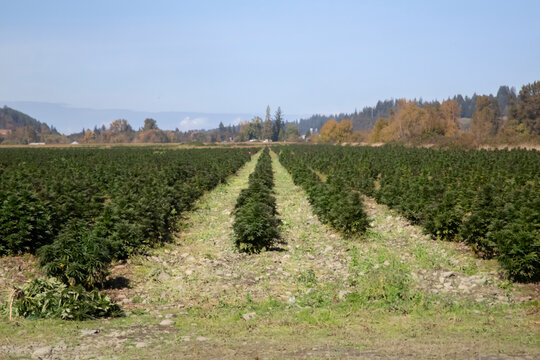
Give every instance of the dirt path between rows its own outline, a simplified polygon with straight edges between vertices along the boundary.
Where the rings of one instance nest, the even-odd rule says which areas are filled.
[[[233,303],[245,300],[247,296],[254,301],[261,301],[272,297],[282,301],[292,301],[292,295],[297,289],[298,278],[313,275],[322,282],[346,283],[348,258],[346,252],[348,247],[339,235],[321,223],[313,213],[303,191],[294,185],[288,173],[274,157],[275,188],[279,217],[283,220],[282,237],[285,243],[281,251],[270,251],[255,255],[239,253],[234,246],[232,226],[234,218],[231,213],[241,189],[246,188],[248,175],[254,170],[255,159],[225,185],[221,185],[212,192],[206,195],[186,221],[186,230],[178,235],[177,245],[168,247],[143,260],[147,276],[144,282],[137,283],[130,291],[140,295],[145,305],[149,304],[180,307],[201,306],[213,307],[221,303]],[[115,269],[117,275],[123,275],[121,265]]]
[[[304,359],[382,359],[455,358],[532,359],[540,355],[538,306],[522,306],[517,303],[531,302],[533,295],[516,289],[501,278],[496,262],[478,260],[464,247],[454,243],[434,241],[385,206],[378,205],[371,199],[364,199],[372,226],[365,236],[346,239],[321,223],[313,213],[303,190],[293,184],[291,177],[272,153],[278,211],[282,222],[283,249],[254,255],[239,254],[234,247],[231,213],[239,193],[248,183],[248,177],[255,167],[257,155],[235,175],[199,200],[195,209],[183,219],[184,227],[173,243],[114,267],[112,275],[119,280],[119,288],[106,291],[129,311],[127,318],[81,322],[65,322],[53,320],[20,320],[13,324],[0,324],[0,358],[85,359],[178,359],[281,359],[285,358]],[[394,273],[400,276],[407,293],[421,296],[388,305],[386,281],[394,281]],[[375,300],[357,300],[365,292],[373,292]]]

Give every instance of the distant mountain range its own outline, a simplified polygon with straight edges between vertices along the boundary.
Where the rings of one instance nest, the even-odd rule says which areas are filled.
[[[198,129],[208,129],[217,128],[221,121],[224,125],[235,124],[252,119],[253,114],[241,113],[233,113],[229,114],[223,113],[179,112],[149,112],[118,109],[93,109],[72,107],[64,104],[22,101],[0,101],[0,108],[5,105],[24,113],[44,123],[54,126],[60,133],[67,134],[79,132],[83,129],[106,126],[116,119],[125,119],[136,129],[143,126],[144,119],[152,118],[156,120],[159,128],[173,130],[177,128],[182,131]]]

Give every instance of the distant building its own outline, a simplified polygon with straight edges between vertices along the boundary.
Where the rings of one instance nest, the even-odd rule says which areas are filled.
[[[73,145],[77,145],[80,144],[76,141],[74,141],[70,144]]]
[[[45,145],[45,143],[43,142],[33,142],[28,144],[28,145],[34,146]]]
[[[9,129],[0,129],[0,135],[10,135],[12,131]]]

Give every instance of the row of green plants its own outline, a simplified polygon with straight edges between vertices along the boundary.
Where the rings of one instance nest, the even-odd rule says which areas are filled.
[[[66,285],[70,294],[80,293],[77,286],[90,291],[87,297],[98,298],[90,293],[93,289],[101,287],[108,275],[111,262],[141,253],[170,240],[180,217],[205,192],[213,188],[239,169],[252,155],[254,149],[195,149],[133,148],[120,147],[105,149],[92,148],[72,149],[0,149],[0,255],[13,255],[25,253],[36,253],[46,273]]]
[[[277,215],[276,200],[273,195],[274,179],[272,167],[272,162],[268,146],[262,152],[258,160],[254,170],[249,176],[248,187],[242,190],[237,199],[234,211],[235,220],[233,224],[233,228],[235,236],[235,244],[238,249],[243,252],[254,253],[274,248],[281,242],[280,233],[280,226],[281,222]]]
[[[331,226],[346,235],[360,234],[366,231],[369,224],[369,220],[364,210],[363,204],[358,193],[351,191],[345,185],[342,178],[338,176],[330,176],[324,181],[303,161],[298,157],[291,147],[279,147],[280,154],[279,159],[281,163],[289,172],[292,176],[294,183],[301,186],[306,192],[309,200],[317,216],[322,222]]]
[[[533,150],[514,149],[510,150],[438,150],[387,145],[380,147],[295,146],[290,147],[300,162],[330,177],[339,177],[347,187],[373,197],[379,202],[397,210],[413,223],[420,225],[429,233],[440,239],[466,242],[482,258],[497,258],[510,277],[517,281],[529,282],[540,280],[540,152]]]

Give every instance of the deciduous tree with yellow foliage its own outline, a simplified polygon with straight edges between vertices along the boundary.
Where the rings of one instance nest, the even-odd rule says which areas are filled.
[[[320,134],[320,140],[323,142],[341,143],[350,140],[351,136],[353,132],[353,125],[351,120],[345,119],[338,123],[335,119],[330,119],[325,123],[321,129]]]
[[[428,104],[422,107],[418,105],[415,101],[409,101],[402,99],[397,102],[397,109],[395,114],[391,113],[389,119],[380,118],[376,123],[369,137],[370,142],[389,142],[393,141],[406,142],[417,138],[437,136],[453,136],[459,133],[458,120],[461,109],[458,103],[454,100],[447,100],[442,103]]]

